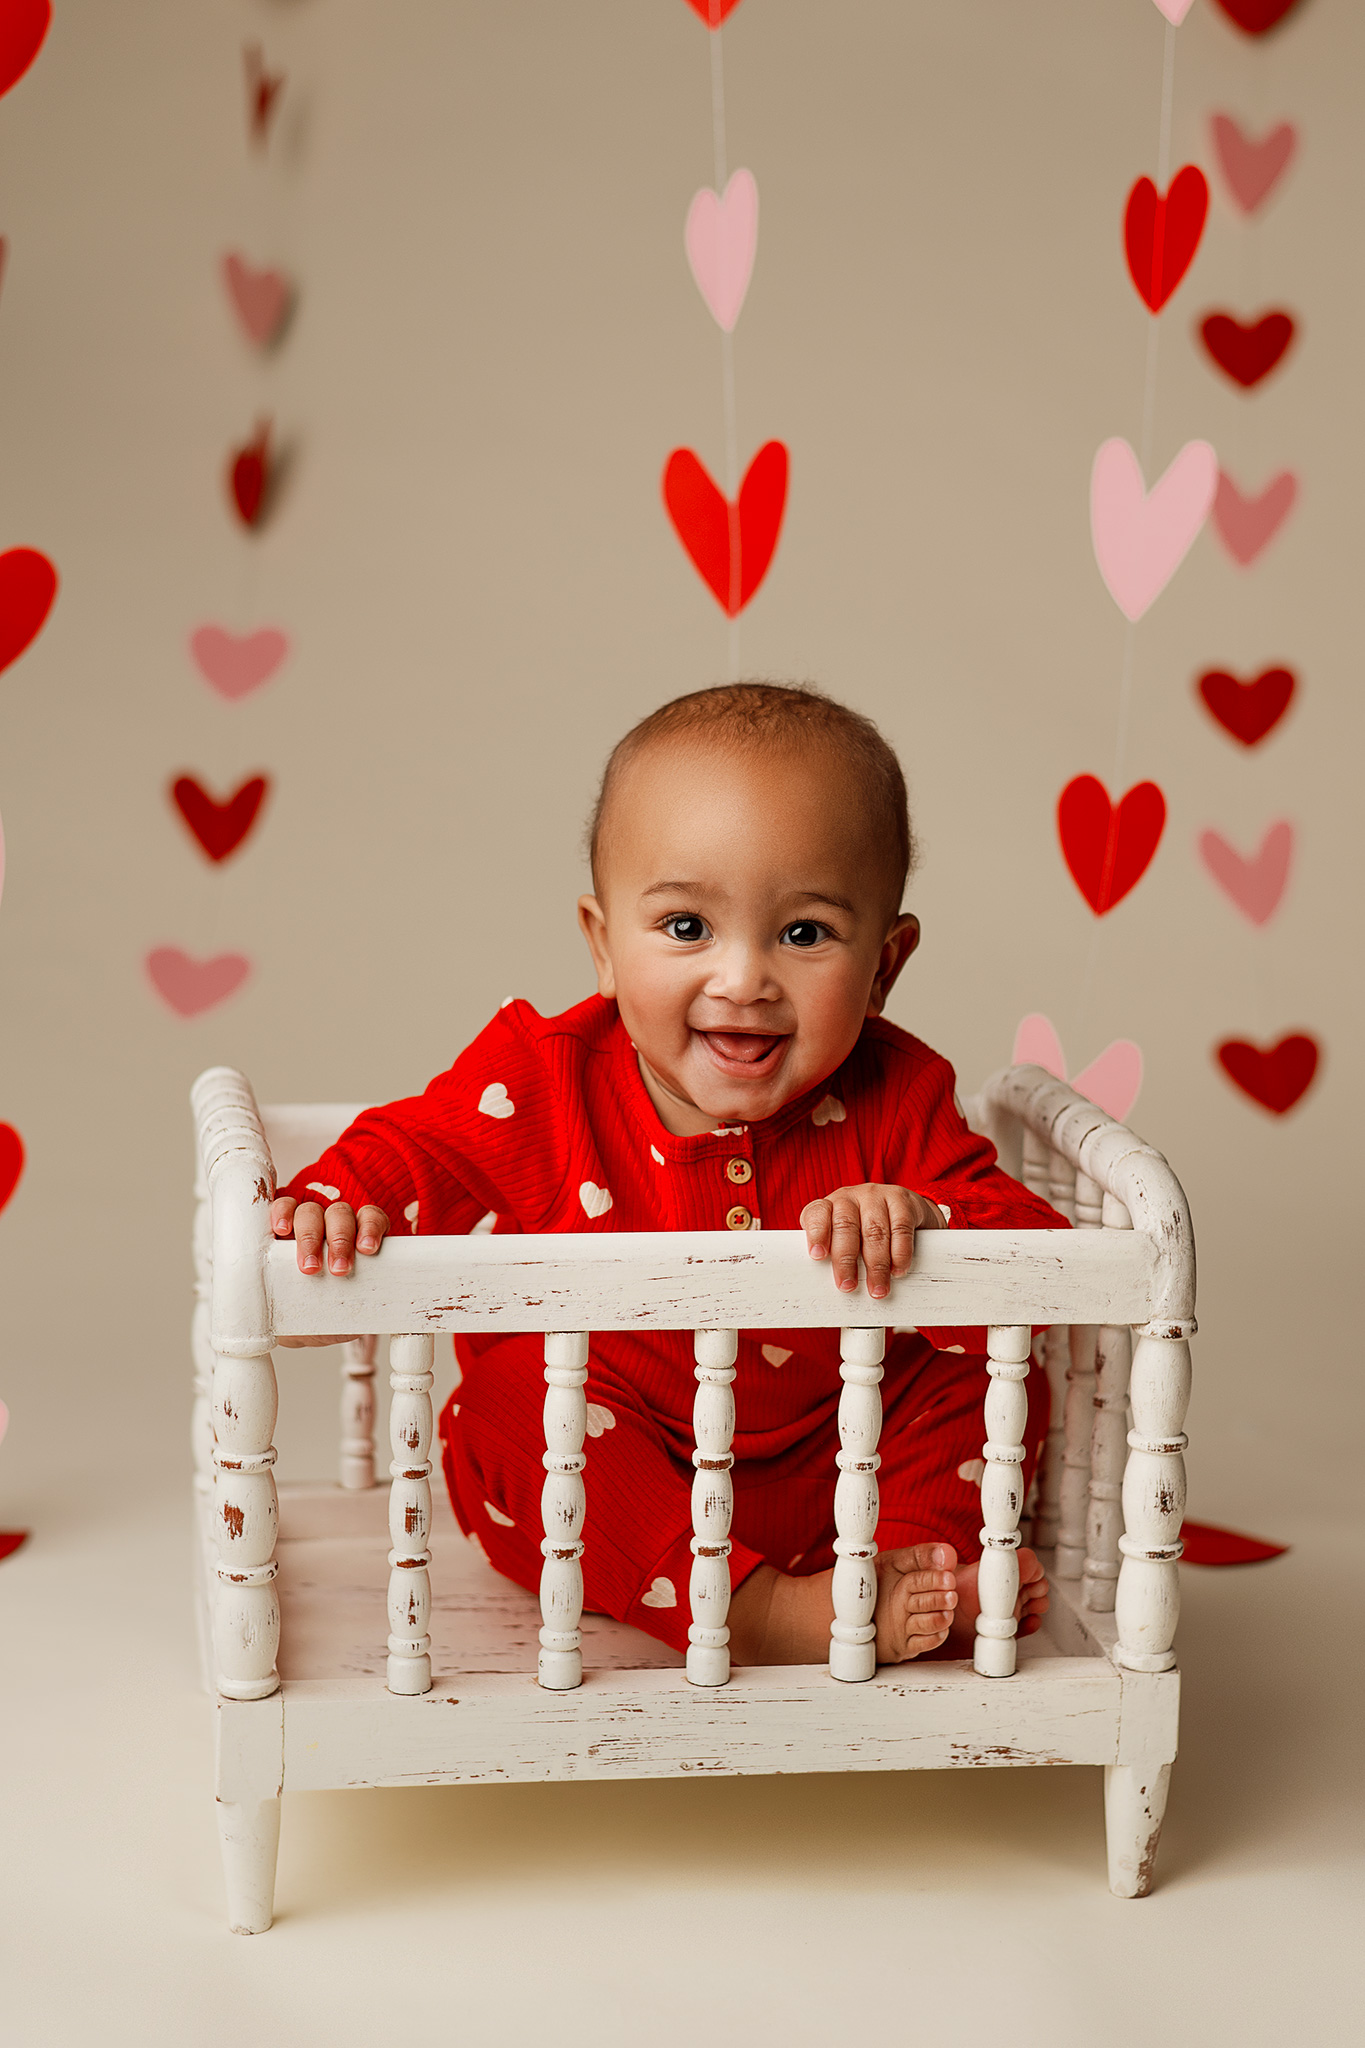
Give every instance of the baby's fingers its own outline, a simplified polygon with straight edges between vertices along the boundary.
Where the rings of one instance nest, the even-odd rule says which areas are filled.
[[[841,1192],[834,1197],[831,1204],[833,1213],[830,1234],[833,1276],[840,1291],[855,1291],[858,1285],[860,1252],[863,1246],[863,1219],[856,1198]]]
[[[298,1269],[307,1275],[321,1271],[321,1253],[324,1237],[324,1213],[321,1205],[315,1201],[297,1205],[293,1212],[293,1230],[297,1251]]]
[[[294,1213],[298,1205],[292,1196],[278,1196],[272,1203],[270,1213],[271,1230],[276,1236],[287,1237],[292,1234]]]
[[[337,1201],[330,1203],[325,1214],[325,1233],[328,1251],[328,1270],[333,1276],[347,1275],[353,1267],[356,1238],[356,1215],[349,1204]]]
[[[381,1209],[372,1205],[364,1205],[358,1213],[356,1248],[362,1254],[372,1255],[378,1252],[389,1225],[387,1214]]]
[[[829,1199],[821,1198],[808,1203],[802,1211],[800,1221],[807,1235],[808,1249],[812,1257],[822,1259],[829,1256],[833,1210]]]

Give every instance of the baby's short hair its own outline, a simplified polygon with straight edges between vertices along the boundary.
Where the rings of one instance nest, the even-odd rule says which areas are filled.
[[[799,751],[812,745],[828,747],[843,756],[865,806],[864,816],[885,856],[888,885],[896,911],[918,854],[909,818],[906,786],[898,758],[872,721],[808,685],[745,681],[698,690],[667,702],[638,723],[617,744],[607,762],[589,826],[589,853],[595,889],[600,886],[603,827],[614,784],[631,761],[654,742],[697,737],[728,750]]]

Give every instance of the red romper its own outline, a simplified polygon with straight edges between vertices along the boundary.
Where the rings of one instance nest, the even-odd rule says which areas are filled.
[[[678,1137],[660,1124],[615,1004],[594,996],[559,1017],[543,1018],[526,1002],[511,1002],[423,1095],[369,1110],[281,1193],[382,1207],[393,1231],[465,1234],[493,1214],[496,1233],[712,1230],[741,1226],[794,1230],[808,1200],[865,1181],[901,1185],[935,1200],[955,1229],[1064,1227],[1063,1218],[997,1167],[991,1144],[969,1130],[955,1102],[953,1070],[941,1056],[887,1021],[867,1021],[851,1056],[823,1083],[761,1123]],[[585,1603],[683,1650],[688,1632],[694,1379],[691,1333],[651,1331],[594,1335],[587,1388]],[[839,1388],[837,1330],[764,1330],[742,1334],[737,1362],[732,1585],[765,1561],[803,1576],[831,1566]],[[878,1541],[882,1550],[936,1538],[954,1544],[964,1562],[978,1557],[986,1376],[982,1329],[892,1332],[885,1365]],[[538,1334],[456,1337],[462,1380],[440,1418],[444,1466],[455,1515],[500,1571],[533,1591],[541,1574],[543,1347]],[[1030,1373],[1026,1485],[1047,1429],[1046,1376]]]

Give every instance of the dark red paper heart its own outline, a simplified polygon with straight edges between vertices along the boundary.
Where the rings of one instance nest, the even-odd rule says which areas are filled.
[[[21,1136],[13,1126],[7,1123],[0,1123],[0,1212],[7,1206],[21,1178],[25,1161],[25,1150]]]
[[[180,776],[171,786],[171,796],[182,817],[210,861],[221,862],[240,846],[251,831],[269,787],[268,778],[258,775],[246,781],[226,800],[219,802],[192,776]]]
[[[1320,1049],[1316,1040],[1306,1033],[1292,1033],[1281,1038],[1274,1046],[1263,1048],[1250,1041],[1231,1039],[1219,1043],[1215,1054],[1225,1073],[1242,1092],[1274,1115],[1283,1115],[1300,1101],[1312,1084],[1320,1062]]]
[[[1215,312],[1204,319],[1199,330],[1206,351],[1217,366],[1236,383],[1247,389],[1253,388],[1273,370],[1288,350],[1296,332],[1295,322],[1289,313],[1277,310],[1266,313],[1255,323],[1246,326],[1229,314]]]
[[[1273,666],[1245,683],[1227,671],[1205,671],[1198,679],[1196,689],[1211,716],[1229,733],[1248,747],[1258,744],[1284,717],[1296,690],[1296,677],[1290,669]]]
[[[1158,786],[1148,780],[1131,787],[1115,807],[1104,785],[1092,775],[1075,777],[1062,791],[1057,808],[1057,827],[1064,857],[1072,878],[1096,916],[1102,916],[1124,898],[1141,879],[1157,850],[1166,819],[1166,803]]]
[[[14,1553],[25,1541],[29,1531],[0,1531],[0,1562]]]
[[[1263,35],[1276,26],[1297,4],[1297,0],[1216,0],[1223,12],[1247,34],[1256,36]]]
[[[0,554],[0,672],[12,664],[30,645],[42,628],[52,607],[58,587],[57,573],[52,563],[40,552],[26,547],[17,547]]]
[[[51,0],[4,0],[0,7],[0,96],[8,92],[32,65],[43,43],[51,21]]]
[[[687,4],[693,9],[710,28],[718,28],[732,10],[739,4],[739,0],[687,0]]]
[[[1182,1526],[1183,1562],[1202,1566],[1224,1566],[1266,1561],[1286,1553],[1289,1546],[1271,1543],[1217,1526],[1186,1519]]]
[[[783,443],[772,440],[758,450],[745,473],[736,504],[727,501],[695,454],[687,448],[671,452],[663,475],[663,494],[668,514],[688,555],[728,616],[735,617],[759,588],[769,568],[781,528],[789,474],[788,451]]]
[[[1132,282],[1152,312],[1160,311],[1183,280],[1199,245],[1207,214],[1209,194],[1205,175],[1194,165],[1185,165],[1177,172],[1164,196],[1159,196],[1151,178],[1139,177],[1128,195],[1124,223],[1125,252]]]
[[[256,439],[234,453],[229,472],[230,493],[239,518],[247,527],[254,527],[263,515],[270,478],[269,423],[259,428]]]

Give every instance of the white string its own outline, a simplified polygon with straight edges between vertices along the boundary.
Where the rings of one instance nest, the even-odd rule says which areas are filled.
[[[712,107],[715,180],[717,193],[722,196],[727,181],[726,158],[722,32],[717,25],[710,29],[712,89]]]
[[[739,462],[733,340],[732,333],[721,329],[721,353],[726,497],[733,503],[737,497],[739,486]],[[710,28],[714,173],[717,196],[723,199],[727,182],[727,165],[722,31],[718,25]],[[739,673],[739,620],[737,615],[729,620],[728,641],[728,671],[730,680],[737,680]]]

